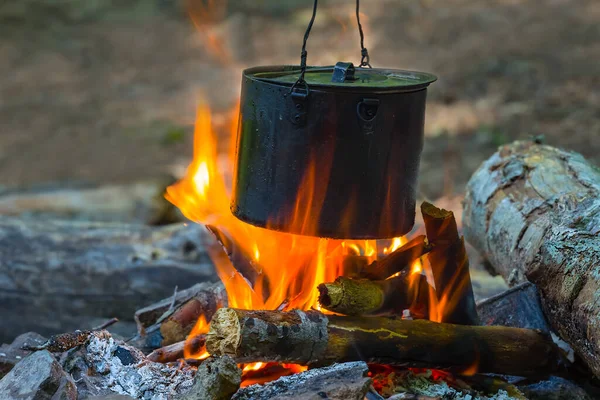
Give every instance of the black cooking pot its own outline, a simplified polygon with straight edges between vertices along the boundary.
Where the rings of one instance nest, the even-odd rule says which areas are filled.
[[[300,71],[298,66],[272,66],[251,68],[243,72],[240,125],[237,142],[237,161],[231,210],[236,217],[253,225],[297,234],[335,238],[377,239],[400,236],[409,232],[414,224],[418,167],[423,144],[426,89],[437,77],[425,73],[386,69],[355,68],[349,63],[339,63],[334,67],[308,67],[300,85],[296,84]]]

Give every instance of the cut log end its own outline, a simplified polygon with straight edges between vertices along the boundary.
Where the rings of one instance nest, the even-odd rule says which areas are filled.
[[[239,346],[241,342],[241,325],[236,310],[229,308],[221,308],[216,312],[211,321],[210,330],[207,335],[207,350],[210,354],[227,355],[236,355]]]
[[[327,317],[316,311],[305,311],[296,310],[288,312],[243,310],[237,309],[220,309],[213,318],[207,338],[207,349],[210,354],[216,356],[229,355],[241,363],[261,361],[256,359],[257,349],[268,361],[305,364],[312,360],[313,354],[317,354],[323,351],[327,344]]]
[[[423,214],[428,215],[434,218],[439,219],[449,219],[454,217],[453,213],[454,212],[439,208],[432,204],[428,202],[423,202],[421,206],[421,210]]]
[[[341,313],[347,315],[361,315],[370,313],[375,311],[382,307],[385,299],[384,292],[376,283],[366,280],[355,280],[343,277],[339,277],[332,283],[319,284],[318,289],[320,293],[319,300],[320,304],[325,308],[331,311]]]

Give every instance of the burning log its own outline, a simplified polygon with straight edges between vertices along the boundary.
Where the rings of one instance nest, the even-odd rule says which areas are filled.
[[[196,297],[201,295],[204,291],[215,289],[220,286],[224,292],[224,288],[221,284],[217,283],[199,283],[185,290],[176,290],[173,295],[158,302],[145,307],[136,311],[134,317],[137,326],[138,332],[143,333],[154,325],[163,321],[170,316],[184,304]]]
[[[320,293],[319,302],[322,307],[330,311],[342,314],[355,316],[362,315],[401,315],[404,309],[410,309],[412,315],[426,316],[429,297],[429,286],[424,275],[418,274],[411,276],[411,272],[405,268],[399,276],[385,280],[374,281],[363,279],[351,279],[339,276],[333,283],[325,283],[317,286]]]
[[[441,322],[470,325],[478,325],[477,313],[469,271],[469,262],[464,244],[464,240],[459,236],[456,221],[452,212],[438,208],[424,201],[421,208],[428,239],[434,246],[427,256],[431,269],[436,289],[438,303],[442,305],[444,314],[438,317]]]
[[[416,260],[431,251],[432,247],[425,236],[421,235],[416,237],[382,259],[372,263],[361,272],[362,277],[373,280],[382,280],[406,269]]]
[[[557,370],[560,358],[556,347],[549,336],[537,331],[517,328],[501,327],[466,326],[436,323],[424,320],[400,320],[372,317],[351,317],[327,316],[317,311],[257,311],[222,308],[213,317],[207,339],[207,349],[211,355],[229,355],[241,363],[271,361],[315,365],[328,365],[336,362],[359,361],[393,365],[444,368],[460,371],[477,369],[478,371],[522,376],[547,374]]]
[[[171,295],[175,286],[186,287],[192,282],[215,281],[217,277],[206,250],[205,240],[209,238],[203,227],[178,225],[159,228],[110,223],[23,220],[0,216],[0,235],[3,239],[0,248],[0,313],[3,319],[0,325],[0,341],[6,341],[25,331],[34,330],[44,335],[79,329],[91,329],[101,319],[116,317],[127,322],[138,307]]]
[[[219,307],[227,305],[227,299],[224,286],[220,283],[196,285],[186,293],[185,297],[181,298],[176,295],[172,300],[165,299],[153,306],[148,307],[136,313],[139,331],[133,342],[138,348],[149,351],[180,342],[186,339],[200,318],[210,320],[215,312]],[[157,318],[158,310],[165,310],[161,316]],[[145,327],[150,321],[155,321],[153,325]],[[173,307],[167,306],[169,302]]]
[[[206,334],[200,334],[191,337],[184,341],[182,341],[163,347],[154,351],[147,356],[147,359],[151,361],[163,363],[173,362],[184,358],[185,350],[186,346],[188,346],[189,351],[194,354],[199,353],[206,343]]]
[[[600,329],[600,304],[597,299],[600,288],[600,275],[596,272],[600,261],[600,171],[580,155],[551,147],[528,142],[516,142],[502,148],[480,167],[468,183],[464,213],[464,230],[466,238],[488,259],[492,267],[512,285],[528,280],[538,285],[546,317],[559,335],[570,344],[596,375],[600,377]]]

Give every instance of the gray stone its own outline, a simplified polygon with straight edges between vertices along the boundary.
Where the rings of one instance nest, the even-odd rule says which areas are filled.
[[[25,358],[19,363],[0,381],[0,399],[29,400],[34,400],[51,399],[61,386],[61,381],[65,375],[60,365],[49,351],[44,350],[33,353]]]
[[[322,399],[335,400],[363,400],[368,392],[372,382],[370,378],[366,377],[368,370],[367,364],[363,362],[352,362],[348,363],[337,364],[324,368],[313,369],[302,373],[284,377],[264,385],[254,385],[241,389],[233,396],[232,400],[318,400]]]
[[[64,373],[61,379],[60,384],[58,389],[52,397],[51,400],[78,400],[78,392],[76,384],[72,378],[72,377]]]
[[[181,400],[229,400],[234,393],[238,390],[241,383],[242,372],[233,359],[227,356],[221,357],[211,357],[204,361],[198,369],[193,386],[190,390],[181,397]]]
[[[551,377],[547,380],[546,380],[524,386],[518,385],[518,387],[529,400],[569,400],[573,399],[582,400],[592,400],[592,397],[586,393],[586,391],[572,382],[559,377]]]
[[[478,303],[477,308],[478,314],[483,325],[496,325],[532,329],[538,329],[545,332],[549,332],[550,328],[542,309],[537,288],[533,283],[526,282],[497,295],[484,300]]]
[[[4,376],[20,361],[32,352],[21,349],[24,346],[28,346],[32,347],[39,346],[46,342],[46,338],[34,332],[29,332],[16,337],[11,344],[3,344],[0,348],[0,379]]]

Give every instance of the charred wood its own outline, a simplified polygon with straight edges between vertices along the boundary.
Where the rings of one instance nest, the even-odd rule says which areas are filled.
[[[387,278],[410,267],[413,262],[422,256],[426,254],[432,249],[426,237],[422,235],[416,237],[396,250],[380,260],[374,262],[364,268],[360,274],[363,277],[372,280],[382,280]]]
[[[529,142],[517,142],[503,147],[480,167],[468,183],[464,212],[464,233],[469,242],[487,258],[492,266],[511,285],[529,280],[537,285],[546,317],[559,336],[570,344],[596,375],[600,377],[600,317],[600,304],[597,299],[600,292],[600,275],[597,271],[600,260],[600,170],[578,154]]]
[[[428,239],[433,245],[433,249],[427,255],[436,289],[436,293],[439,303],[444,305],[444,313],[440,322],[468,325],[478,325],[478,318],[469,271],[469,262],[466,251],[464,241],[459,235],[456,221],[453,212],[440,209],[429,203],[425,202],[420,206]],[[446,299],[458,299],[452,302]]]
[[[199,283],[185,290],[178,290],[171,296],[158,302],[140,309],[135,312],[134,319],[137,325],[138,332],[142,333],[147,329],[156,324],[161,322],[171,315],[184,304],[212,285],[218,285],[218,283],[214,284],[210,283]]]
[[[216,310],[227,305],[227,299],[224,287],[221,283],[196,285],[191,297],[186,296],[187,300],[174,307],[169,307],[156,321],[153,325],[146,328],[142,327],[131,343],[137,347],[144,351],[152,351],[159,348],[180,342],[185,340],[191,332],[198,320],[202,317],[208,322],[212,317]],[[162,310],[170,300],[166,299],[158,303]],[[158,315],[157,312],[152,315]]]
[[[314,365],[328,365],[336,362],[359,361],[394,365],[452,369],[459,372],[476,367],[479,372],[488,372],[523,376],[548,374],[559,367],[559,353],[549,336],[537,331],[506,327],[488,327],[441,324],[423,320],[398,320],[374,317],[353,317],[327,316],[317,311],[304,312],[297,310],[289,312],[267,311],[256,311],[222,308],[214,315],[207,338],[207,349],[211,355],[229,355],[241,363],[273,361]]]
[[[151,361],[163,363],[173,362],[184,358],[185,354],[185,349],[187,346],[191,353],[197,354],[205,347],[206,341],[206,334],[199,334],[188,338],[188,339],[161,348],[154,351],[146,357]]]
[[[497,325],[540,330],[544,332],[550,332],[550,328],[542,309],[538,291],[535,285],[529,282],[525,282],[497,295],[481,301],[477,305],[478,314],[483,325]]]

